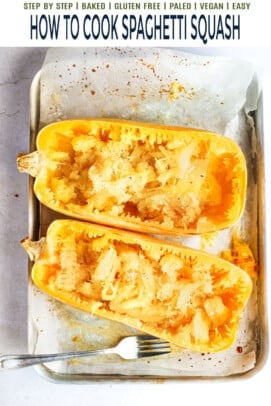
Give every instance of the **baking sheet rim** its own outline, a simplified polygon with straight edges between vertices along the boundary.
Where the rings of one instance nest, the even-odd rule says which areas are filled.
[[[265,286],[261,291],[263,294],[263,300],[261,300],[261,314],[260,335],[260,350],[256,355],[255,367],[247,371],[225,376],[172,376],[136,375],[104,375],[84,374],[80,373],[76,374],[70,374],[58,373],[48,368],[45,364],[41,364],[34,367],[38,374],[50,381],[57,383],[83,383],[87,384],[96,383],[134,383],[138,382],[151,383],[171,383],[185,381],[193,382],[200,381],[209,381],[213,382],[249,378],[253,376],[263,368],[266,363],[268,357],[267,310],[267,300],[266,283],[261,284]],[[41,70],[37,72],[32,81],[30,89],[30,152],[35,149],[35,139],[39,129],[39,118],[40,112],[39,107]],[[39,203],[33,193],[33,187],[34,179],[30,177],[29,184],[29,236],[33,239],[38,239],[39,219]],[[264,225],[258,241],[260,262],[263,282],[265,281],[265,228]],[[265,195],[262,187],[261,192],[261,200],[262,210],[258,210],[259,221],[263,223],[265,219],[264,216],[264,203]],[[31,320],[28,320],[28,338],[30,344],[31,336]],[[29,284],[33,284],[30,277],[32,264],[29,260]],[[262,156],[261,169],[264,177],[264,172],[263,153]],[[30,303],[31,288],[29,289],[28,298]],[[264,179],[261,180],[264,186]]]

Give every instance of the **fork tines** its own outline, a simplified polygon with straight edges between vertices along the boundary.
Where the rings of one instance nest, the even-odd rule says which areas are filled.
[[[141,334],[143,335],[137,335],[138,351],[138,356],[141,357],[145,357],[159,355],[167,354],[171,352],[171,350],[170,343],[154,336]]]

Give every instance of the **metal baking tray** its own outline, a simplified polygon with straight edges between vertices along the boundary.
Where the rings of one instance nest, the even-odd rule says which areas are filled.
[[[231,371],[230,367],[223,372],[220,366],[228,362],[228,357],[234,357],[234,364],[242,363],[245,358],[240,357],[240,347],[238,338],[232,350],[220,353],[216,355],[207,353],[195,356],[186,350],[178,352],[162,365],[152,361],[145,361],[143,365],[136,362],[128,362],[118,359],[111,359],[107,360],[96,358],[90,359],[88,364],[77,362],[58,362],[36,366],[37,372],[45,378],[58,382],[77,382],[84,383],[107,382],[132,382],[136,381],[153,382],[178,382],[184,380],[218,379],[222,380],[246,378],[252,376],[264,366],[268,353],[268,339],[265,272],[265,237],[264,190],[264,166],[263,155],[264,145],[262,96],[260,96],[257,109],[249,115],[249,119],[253,122],[255,130],[253,148],[253,169],[252,174],[257,185],[257,229],[254,233],[253,238],[256,243],[258,258],[259,277],[254,288],[256,296],[252,304],[256,313],[256,322],[252,329],[255,342],[254,361],[250,367],[238,368]],[[93,348],[101,343],[105,345],[122,334],[129,333],[129,329],[114,322],[104,322],[94,317],[73,309],[48,297],[38,290],[33,284],[30,275],[32,265],[29,261],[29,353],[50,352],[56,352],[80,349]],[[29,179],[29,237],[35,241],[45,234],[48,226],[53,219],[65,217],[48,209],[38,202],[33,192],[33,178]],[[41,72],[38,72],[33,80],[30,93],[30,151],[35,150],[36,136],[43,125],[40,120],[40,80]],[[187,365],[184,371],[182,365]]]

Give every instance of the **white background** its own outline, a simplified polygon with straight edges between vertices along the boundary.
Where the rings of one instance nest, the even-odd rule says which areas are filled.
[[[35,1],[13,0],[7,0],[1,3],[0,20],[0,46],[103,46],[138,46],[140,40],[144,46],[153,46],[153,44],[147,41],[141,41],[141,37],[130,41],[126,41],[121,38],[113,42],[104,41],[101,37],[96,41],[88,41],[82,36],[79,41],[71,38],[67,41],[65,37],[65,19],[63,19],[63,14],[78,15],[81,19],[87,14],[93,15],[116,14],[141,14],[146,16],[148,14],[181,14],[188,16],[192,14],[218,14],[240,15],[241,19],[241,37],[239,41],[233,40],[223,41],[219,35],[219,40],[208,43],[208,46],[270,46],[271,43],[269,13],[269,0],[250,0],[246,1],[234,0],[220,0],[220,2],[215,0],[184,0],[180,2],[172,2],[168,0],[139,0],[139,3],[161,3],[161,11],[144,8],[143,5],[140,10],[118,10],[114,9],[114,3],[130,3],[130,2],[114,0],[100,0],[95,3],[104,3],[106,6],[106,10],[82,10],[81,3],[89,3],[84,0],[69,0],[73,5],[70,10],[60,9],[56,9],[56,4],[65,4],[65,1],[55,0],[47,1],[39,0]],[[48,35],[46,39],[31,40],[30,31],[30,16],[41,15],[47,16],[52,15],[61,15],[61,31],[60,29],[58,40],[52,41]],[[189,34],[186,40],[178,41],[167,41],[165,46],[185,46],[194,47],[203,45],[201,39],[193,40],[188,29]],[[216,3],[230,3],[230,8],[228,11],[225,7],[221,10],[201,9],[200,4]],[[187,3],[192,4],[197,3],[197,9],[187,10],[183,7],[179,9],[169,9],[169,3],[184,5]],[[249,4],[249,7],[243,10],[231,8],[233,3],[243,5]],[[43,3],[53,3],[52,10],[44,9]],[[156,46],[163,46],[165,41],[154,42]],[[163,11],[163,5],[165,1],[168,7]],[[107,9],[110,1],[112,5],[111,10]],[[78,10],[74,7],[77,1],[79,5]],[[41,6],[37,9],[34,8],[37,3]],[[24,7],[25,3],[31,6]]]

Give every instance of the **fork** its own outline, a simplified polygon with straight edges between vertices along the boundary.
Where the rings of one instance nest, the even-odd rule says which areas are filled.
[[[121,339],[116,346],[103,349],[57,353],[53,354],[35,354],[37,355],[26,354],[4,355],[0,356],[0,370],[15,369],[33,365],[61,360],[67,360],[96,355],[115,354],[126,360],[136,359],[146,357],[158,356],[170,353],[171,349],[169,343],[153,336],[147,335],[139,335],[135,336],[129,336]]]

